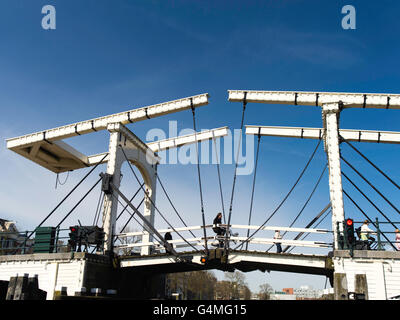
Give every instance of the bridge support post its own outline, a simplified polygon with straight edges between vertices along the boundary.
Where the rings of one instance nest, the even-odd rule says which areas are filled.
[[[154,219],[155,213],[154,215],[155,208],[152,203],[155,203],[156,187],[156,172],[157,166],[152,171],[149,176],[149,183],[146,183],[146,190],[147,194],[145,195],[144,208],[143,216],[150,222],[150,224],[154,226]],[[153,240],[152,233],[146,232],[142,237],[142,242],[149,242]],[[146,255],[150,254],[150,246],[142,247],[141,252],[142,255]]]
[[[340,222],[344,221],[344,208],[343,201],[342,180],[341,175],[340,152],[339,121],[340,113],[342,107],[342,103],[334,103],[330,104],[324,104],[322,107],[322,113],[324,129],[324,147],[327,155],[329,172],[329,181],[330,197],[332,209],[332,229],[334,233],[334,248],[338,248],[339,233],[343,232],[343,227],[342,223],[339,223],[339,230],[337,230],[337,222]]]
[[[146,190],[143,216],[154,226],[154,207],[156,191],[156,172],[159,161],[159,157],[142,141],[121,123],[109,123],[107,129],[110,133],[109,156],[107,167],[107,174],[112,175],[112,183],[116,188],[120,188],[121,168],[124,161],[128,161],[133,164],[138,168],[145,183],[145,190]],[[106,194],[104,198],[103,211],[103,226],[105,234],[105,241],[104,248],[105,252],[112,252],[113,248],[113,236],[116,232],[116,221],[118,205],[118,194],[113,189],[110,194]],[[146,231],[142,239],[143,243],[152,241],[152,234]],[[142,248],[142,254],[150,254],[150,245]]]
[[[118,194],[116,194],[114,190],[111,190],[111,193],[104,195],[103,212],[103,228],[105,233],[104,252],[112,252],[113,248],[113,236],[115,233],[115,226],[117,213],[118,203]],[[118,143],[120,139],[121,133],[119,132],[110,132],[109,151],[109,157],[107,165],[107,174],[112,175],[112,181],[115,186],[119,188],[120,184],[121,168],[123,161],[121,152],[119,149]]]
[[[348,300],[348,290],[346,273],[334,273],[334,300]]]
[[[355,280],[354,286],[356,295],[357,294],[364,295],[364,299],[367,300],[368,300],[368,293],[367,278],[365,273],[363,274],[357,274],[356,273],[354,282]]]

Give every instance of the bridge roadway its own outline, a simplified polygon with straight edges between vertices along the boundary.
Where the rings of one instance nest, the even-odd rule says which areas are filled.
[[[314,255],[286,253],[275,253],[255,251],[235,250],[231,250],[226,261],[223,258],[222,249],[211,249],[208,262],[204,264],[200,262],[202,254],[198,252],[181,252],[180,256],[190,258],[192,262],[176,261],[175,257],[166,253],[160,253],[143,256],[138,255],[130,256],[120,256],[120,266],[123,268],[131,268],[139,272],[152,273],[169,273],[216,269],[223,271],[228,271],[232,272],[236,269],[244,272],[248,272],[258,270],[264,272],[277,271],[318,275],[324,275],[332,279],[334,271],[332,257],[324,255]]]

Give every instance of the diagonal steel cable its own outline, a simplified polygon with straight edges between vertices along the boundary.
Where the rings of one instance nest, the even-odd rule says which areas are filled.
[[[141,190],[142,186],[144,186],[145,183],[143,181],[142,185],[141,183],[139,188],[131,198],[130,201],[134,201],[133,200],[142,189]],[[128,204],[126,204],[122,211],[120,213],[117,217],[116,219],[117,221],[126,210],[127,210]]]
[[[328,210],[318,223],[313,227],[316,228],[327,218],[327,217],[331,212],[331,210]],[[286,249],[282,251],[285,252],[286,252],[287,249],[289,249],[288,252],[289,253],[296,247],[294,246],[289,246],[285,248]],[[309,232],[305,234],[301,239],[302,240],[303,240],[311,234]],[[297,240],[296,238],[295,240]]]
[[[235,162],[234,176],[233,179],[231,197],[228,217],[226,234],[224,248],[226,251],[229,247],[228,237],[230,233],[230,223],[232,214],[232,210],[234,195],[235,188],[237,175],[238,161],[239,154],[241,146],[242,138],[242,131],[244,123],[245,112],[247,104],[247,99],[246,101],[247,93],[248,92],[244,92],[244,96],[242,114],[241,119],[240,134],[237,152]]]
[[[313,196],[322,178],[323,177],[327,167],[326,163],[316,183],[307,199],[299,212],[295,218],[289,226],[289,228],[293,226],[303,212]],[[267,250],[267,253],[273,246],[272,244]],[[282,236],[282,237],[286,235],[287,231],[285,231]]]
[[[67,218],[79,205],[89,194],[97,185],[102,179],[100,178],[87,192],[76,204],[67,214],[56,226],[55,228],[58,228]]]
[[[160,215],[163,219],[174,232],[184,241],[196,251],[200,251],[196,248],[183,237],[168,221],[160,211],[157,207],[154,202],[149,195],[148,191],[144,189],[143,185],[142,187],[141,187],[145,194],[147,198],[151,203],[154,208]],[[124,150],[121,145],[121,150],[128,164],[130,169],[134,175],[139,184],[140,184],[140,181],[137,175],[133,169],[131,164]]]
[[[314,157],[315,154],[321,142],[321,140],[319,140],[309,159],[307,163],[300,174],[298,178],[294,184],[286,195],[277,207],[262,225],[247,238],[244,242],[248,242],[259,230],[265,226],[281,207],[290,195],[297,185],[299,181],[300,181],[309,165]],[[234,250],[235,250],[242,245],[238,245]]]
[[[362,153],[354,146],[351,143],[341,136],[340,138],[346,143],[355,151],[362,157],[371,165],[388,180],[396,187],[400,190],[400,186],[395,182],[386,174],[377,166]]]
[[[213,142],[215,150],[216,160],[217,173],[218,175],[219,187],[221,203],[222,210],[224,221],[224,223],[226,223],[225,210],[225,208],[223,196],[222,185],[220,171],[220,165],[219,160],[217,147],[216,142],[216,140],[214,136],[214,132],[212,132],[213,136]]]
[[[394,228],[397,229],[397,227],[376,205],[358,186],[342,171],[342,175],[348,180],[359,193],[376,209]]]
[[[260,131],[261,129],[259,127],[258,138],[256,156],[256,160],[254,173],[253,180],[251,198],[250,205],[248,222],[248,226],[250,226],[251,222],[251,218],[253,205],[253,202],[255,190],[255,186],[257,170],[258,166],[259,152],[261,137]],[[250,231],[250,229],[248,229],[247,232],[247,237],[249,237]],[[246,242],[246,250],[248,250],[248,242]]]
[[[147,223],[142,223],[134,217],[134,212],[133,214],[129,212],[133,218],[143,229],[149,233],[152,233],[152,230],[145,224]],[[166,241],[165,240],[162,236],[155,233],[153,235],[158,236],[153,238],[158,242],[158,243],[166,248],[167,248],[165,244]],[[113,192],[112,195],[113,196],[115,200],[117,200],[120,205],[124,205],[123,204],[116,195],[115,196]],[[114,242],[118,240],[118,237],[115,238]],[[139,206],[135,209],[138,211],[137,209]],[[158,237],[159,239],[156,238]]]
[[[391,206],[396,212],[400,214],[400,210],[390,201],[374,186],[371,182],[367,179],[342,156],[340,156],[343,161],[355,172],[372,188]]]
[[[197,168],[198,178],[200,197],[201,207],[201,211],[203,227],[205,246],[205,251],[208,256],[208,250],[207,237],[205,225],[204,201],[203,200],[202,185],[201,181],[200,164],[198,147],[197,134],[196,124],[195,113],[195,109],[193,105],[193,100],[191,97],[190,101],[192,113],[193,122],[193,126],[195,138],[196,153],[197,159]]]
[[[188,226],[183,219],[172,202],[167,192],[162,183],[160,178],[159,177],[158,173],[156,171],[156,175],[158,182],[159,180],[160,185],[162,188],[167,198],[175,212],[181,221],[184,225],[185,227],[189,227]],[[190,229],[189,231],[192,235],[192,236],[196,237]]]
[[[347,197],[359,210],[368,220],[369,222],[373,224],[375,228],[377,228],[376,224],[372,221],[356,202],[352,199],[348,193],[343,189],[343,192]],[[398,251],[396,247],[393,244],[386,236],[382,231],[382,235],[396,251]]]

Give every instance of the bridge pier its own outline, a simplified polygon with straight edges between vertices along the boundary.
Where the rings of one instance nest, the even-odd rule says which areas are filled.
[[[353,256],[350,255],[348,250],[335,250],[333,260],[335,274],[334,289],[336,298],[342,295],[344,288],[347,288],[347,292],[365,295],[365,299],[376,300],[386,300],[392,297],[400,295],[400,253],[393,251],[357,250],[353,250]],[[346,276],[344,278],[340,276],[342,274]]]
[[[365,274],[356,274],[355,277],[355,293],[364,296],[365,300],[368,300],[368,290],[367,279]]]
[[[357,299],[368,300],[368,291],[367,278],[365,273],[355,274],[354,277],[354,292],[348,291],[348,282],[346,273],[342,273],[336,272],[334,275],[334,300],[342,300]]]
[[[70,253],[37,254],[15,255],[10,255],[0,256],[0,281],[10,281],[10,278],[27,274],[31,277],[37,276],[39,289],[45,291],[47,300],[52,300],[57,298],[65,288],[67,296],[75,296],[75,292],[80,291],[84,287],[86,293],[90,293],[92,288],[101,289],[101,293],[111,289],[116,291],[116,298],[139,299],[164,298],[165,292],[165,274],[160,274],[152,273],[147,270],[137,271],[133,271],[126,268],[121,268],[107,256],[82,252]]]
[[[336,272],[334,274],[334,300],[348,300],[348,293],[347,280],[346,273],[342,273]]]

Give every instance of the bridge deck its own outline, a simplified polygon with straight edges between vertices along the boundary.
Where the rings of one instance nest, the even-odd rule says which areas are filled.
[[[192,258],[192,263],[182,262],[177,262],[174,256],[165,253],[146,256],[125,256],[121,257],[121,267],[126,268],[134,268],[141,271],[146,271],[152,273],[167,273],[214,269],[225,271],[233,271],[236,269],[244,272],[248,272],[258,270],[263,272],[268,271],[281,271],[308,274],[332,276],[333,272],[332,258],[324,255],[314,255],[278,253],[273,253],[254,251],[248,251],[236,250],[230,252],[227,263],[222,263],[219,259],[210,260],[209,263],[203,264],[200,262],[201,254],[197,252],[186,252],[181,255]]]

